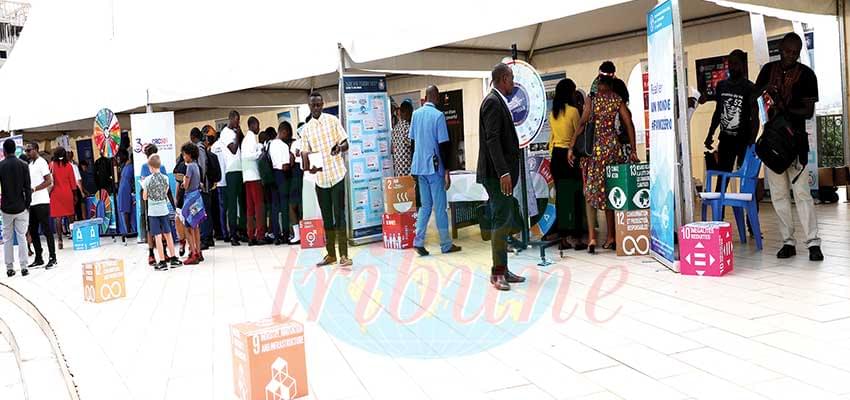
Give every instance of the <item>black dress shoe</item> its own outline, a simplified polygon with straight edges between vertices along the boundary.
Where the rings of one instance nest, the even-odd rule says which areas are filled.
[[[502,291],[510,291],[510,286],[506,279],[504,275],[491,275],[490,282],[495,289]]]
[[[15,270],[11,269],[7,269],[7,277],[11,277],[15,276],[16,273]]]
[[[231,244],[231,246],[239,246],[241,245],[239,241],[235,236],[234,238],[232,238],[230,242]]]
[[[578,251],[582,251],[587,249],[588,247],[589,246],[585,243],[579,242],[574,245],[574,250]]]
[[[449,250],[445,251],[444,254],[459,252],[463,249],[461,248],[463,247],[452,244],[452,245]]]
[[[428,256],[430,254],[427,249],[426,249],[423,247],[414,247],[414,248],[418,255],[424,257],[424,256]]]
[[[286,243],[285,241],[280,238],[278,238],[274,240],[274,244],[275,246],[279,246]]]
[[[55,259],[50,259],[47,264],[45,264],[44,268],[45,270],[49,270],[53,268],[57,265],[57,260]]]
[[[207,242],[202,242],[201,246],[200,247],[201,250],[208,250],[209,248],[209,246]]]
[[[526,278],[515,274],[508,270],[506,270],[505,277],[507,282],[510,283],[522,283],[526,281]]]
[[[820,246],[812,246],[810,247],[809,248],[809,257],[810,261],[822,261],[824,260],[824,256],[821,250]]]
[[[259,242],[255,240],[250,240],[248,243],[249,248],[250,247],[257,246],[259,245]]]
[[[787,259],[796,256],[796,249],[794,246],[788,245],[783,245],[783,246],[779,251],[777,254],[777,258],[782,259]]]
[[[41,259],[36,259],[34,262],[27,266],[28,270],[30,268],[36,268],[42,266],[44,263],[45,262]]]
[[[21,275],[25,277],[29,275],[29,272],[27,268],[23,268],[21,271]]]

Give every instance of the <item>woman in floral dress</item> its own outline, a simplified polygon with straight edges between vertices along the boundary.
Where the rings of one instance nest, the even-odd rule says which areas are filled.
[[[604,210],[606,215],[607,228],[607,237],[603,249],[615,249],[615,229],[614,211],[607,208],[606,201],[605,171],[607,166],[621,164],[628,161],[636,161],[634,126],[631,119],[631,115],[626,104],[618,95],[613,92],[614,82],[613,77],[601,76],[598,82],[598,93],[586,103],[580,124],[579,132],[583,132],[585,126],[592,117],[595,122],[595,140],[591,157],[581,158],[580,163],[584,180],[584,192],[587,203],[586,209],[589,234],[588,252],[595,253],[596,241],[595,231],[597,211]],[[630,150],[627,157],[624,152],[623,147],[618,139],[618,131],[616,127],[617,118],[625,125],[630,141]],[[569,159],[574,163],[574,153],[570,150]]]

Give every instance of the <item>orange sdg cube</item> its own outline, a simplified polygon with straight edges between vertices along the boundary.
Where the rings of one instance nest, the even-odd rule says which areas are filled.
[[[308,395],[308,390],[303,325],[297,322],[276,317],[262,320],[231,325],[231,335],[233,358],[234,391],[239,400],[290,400]]]
[[[124,275],[124,264],[122,259],[107,259],[83,264],[83,277],[84,299],[90,302],[98,303],[124,297],[126,296],[126,291]]]

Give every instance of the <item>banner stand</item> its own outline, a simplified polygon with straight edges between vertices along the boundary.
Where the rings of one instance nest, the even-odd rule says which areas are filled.
[[[388,94],[385,75],[345,75],[346,51],[340,44],[339,91],[338,116],[348,135],[349,149],[344,158],[347,167],[346,182],[346,201],[349,243],[354,246],[381,241],[383,237],[382,230],[382,219],[384,211],[383,180],[394,175],[390,150],[391,132],[390,98]]]
[[[658,261],[673,271],[678,273],[677,235],[678,227],[692,219],[694,202],[687,119],[685,111],[687,107],[686,80],[681,42],[681,23],[678,0],[665,0],[647,13],[647,35],[650,114],[650,222],[651,254]]]

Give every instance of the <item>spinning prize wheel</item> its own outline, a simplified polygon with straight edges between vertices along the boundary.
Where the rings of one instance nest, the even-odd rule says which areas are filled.
[[[89,218],[101,218],[103,222],[100,227],[100,234],[106,234],[117,226],[112,198],[106,190],[101,189],[93,196],[88,199],[88,214]]]
[[[547,104],[546,93],[542,79],[534,67],[524,61],[507,59],[504,63],[511,67],[514,75],[514,86],[513,91],[507,98],[517,134],[520,148],[525,148],[535,139],[542,127],[547,114]]]
[[[109,158],[115,157],[120,144],[120,125],[117,116],[111,110],[104,108],[97,113],[94,123],[94,128],[93,139],[96,147],[102,156]]]

